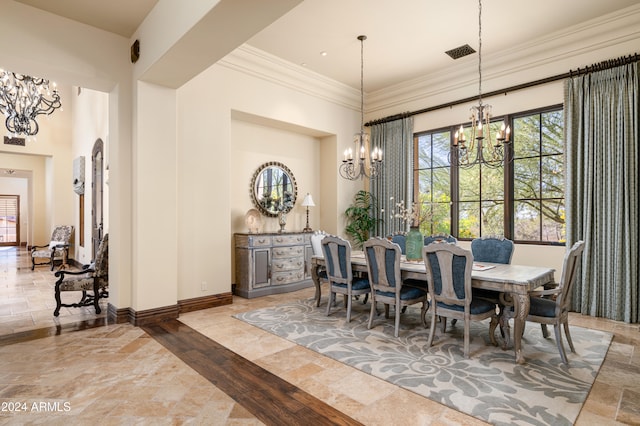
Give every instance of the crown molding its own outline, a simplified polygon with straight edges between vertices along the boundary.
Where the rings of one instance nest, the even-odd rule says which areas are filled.
[[[490,55],[483,54],[483,91],[487,92],[527,82],[562,74],[574,69],[602,61],[636,53],[640,44],[640,4],[530,41]],[[477,93],[477,60],[470,58],[460,62],[443,73],[435,73],[427,75],[367,94],[366,113],[370,116],[376,112],[406,110],[406,106],[419,104],[423,107],[444,103],[471,96]]]
[[[217,63],[227,68],[300,92],[356,111],[360,111],[360,92],[349,86],[309,70],[303,67],[281,59],[275,56],[246,44],[243,44]]]

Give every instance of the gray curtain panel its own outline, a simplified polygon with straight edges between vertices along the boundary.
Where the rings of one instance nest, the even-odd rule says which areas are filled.
[[[638,274],[639,254],[638,199],[639,183],[640,93],[637,62],[570,78],[565,81],[565,129],[567,248],[582,238],[585,242],[583,265],[573,292],[573,309],[589,315],[634,323],[638,323],[639,301],[639,278]]]
[[[372,146],[377,146],[383,149],[383,170],[381,176],[370,181],[370,190],[376,199],[378,204],[376,213],[379,220],[375,235],[383,237],[394,233],[408,231],[400,219],[392,219],[390,215],[395,203],[404,200],[405,207],[411,206],[413,190],[413,117],[407,117],[390,122],[372,125],[371,136]]]

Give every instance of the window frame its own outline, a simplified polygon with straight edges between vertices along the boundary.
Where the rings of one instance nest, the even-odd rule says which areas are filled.
[[[505,144],[505,158],[509,159],[504,166],[504,214],[503,233],[505,237],[519,244],[561,246],[567,245],[564,241],[520,240],[514,239],[515,233],[515,192],[515,168],[513,163],[514,155],[514,148],[513,143]],[[450,221],[451,225],[450,234],[462,241],[470,241],[474,238],[459,237],[460,232],[459,225],[460,203],[459,185],[460,181],[460,168],[452,163],[450,167],[450,197],[451,201],[450,210]],[[414,200],[418,200],[420,187],[419,181],[420,171],[418,157],[419,153],[418,144],[421,137],[429,135],[432,141],[435,134],[449,132],[450,138],[450,147],[453,147],[453,136],[460,124],[414,133],[414,150],[413,169],[414,191],[413,196]],[[563,112],[563,104],[555,104],[550,106],[512,113],[492,118],[491,122],[502,121],[514,129],[513,123],[515,119],[533,115],[540,115],[551,112],[558,111]],[[557,197],[545,198],[540,190],[538,201],[542,202],[548,199],[558,199]],[[540,152],[536,155],[541,159],[547,155]],[[512,141],[516,139],[516,134],[512,131]],[[566,198],[563,193],[562,201],[566,204]],[[480,194],[479,204],[482,205],[482,194]],[[450,158],[454,158],[454,151],[451,151]],[[564,151],[560,154],[563,158],[564,165]],[[483,233],[480,227],[480,236]],[[471,123],[465,123],[467,127]]]

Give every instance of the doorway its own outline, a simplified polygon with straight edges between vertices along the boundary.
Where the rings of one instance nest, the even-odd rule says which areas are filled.
[[[19,204],[20,199],[18,195],[0,195],[0,246],[18,246],[20,239],[19,231],[20,229]]]
[[[92,249],[93,259],[95,259],[103,234],[103,208],[104,174],[103,170],[104,162],[103,141],[99,138],[95,143],[92,152],[92,234]]]

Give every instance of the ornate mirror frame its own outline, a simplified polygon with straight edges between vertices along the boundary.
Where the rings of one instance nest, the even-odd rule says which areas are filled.
[[[297,186],[295,178],[293,174],[289,168],[280,162],[269,162],[261,165],[254,174],[251,180],[251,186],[250,190],[253,202],[256,207],[262,214],[272,217],[277,217],[280,212],[288,213],[295,204],[297,197]]]

